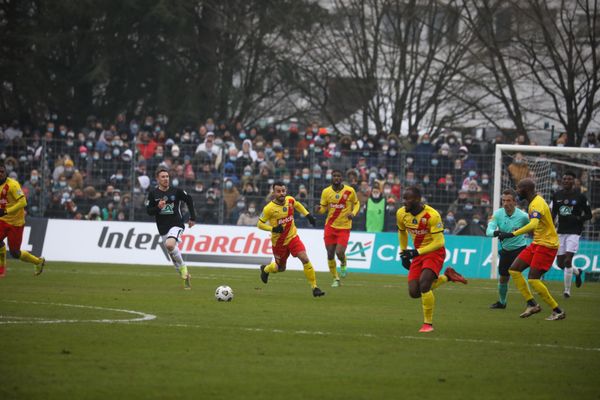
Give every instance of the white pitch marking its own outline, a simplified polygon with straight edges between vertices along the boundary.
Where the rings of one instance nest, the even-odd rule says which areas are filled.
[[[27,301],[5,300],[5,302],[27,304],[51,305],[56,306],[91,309],[106,311],[112,311],[125,313],[139,316],[138,318],[128,319],[99,319],[89,320],[67,319],[53,319],[17,317],[9,316],[0,316],[0,319],[14,319],[5,321],[0,320],[0,325],[15,324],[47,324],[70,323],[126,323],[150,321],[156,319],[156,315],[131,310],[110,308],[95,306],[91,306],[72,304]]]
[[[600,348],[591,347],[571,346],[537,343],[530,344],[524,343],[508,342],[497,340],[471,339],[453,338],[446,338],[427,336],[416,336],[405,335],[401,336],[385,336],[386,340],[388,338],[408,340],[437,341],[458,342],[484,344],[518,346],[525,347],[546,348],[572,350],[600,352]],[[378,339],[379,335],[367,333],[353,335],[344,333],[342,334],[329,332],[300,330],[294,331],[287,331],[279,329],[251,328],[250,327],[239,327],[240,330],[252,332],[265,332],[290,334],[313,335],[348,336],[354,336],[372,338]],[[188,324],[165,324],[163,326],[191,328],[206,328],[205,326]]]

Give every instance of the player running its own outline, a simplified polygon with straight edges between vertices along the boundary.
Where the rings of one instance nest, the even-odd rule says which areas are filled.
[[[557,255],[557,263],[558,267],[564,270],[564,297],[569,299],[573,273],[575,274],[576,282],[576,287],[580,287],[582,283],[581,269],[572,267],[572,259],[578,250],[580,237],[583,230],[584,222],[592,218],[591,209],[588,200],[585,195],[579,192],[574,189],[575,173],[568,171],[563,175],[562,182],[562,190],[557,191],[553,196],[551,206],[551,210],[553,221],[558,217],[558,226],[557,231],[559,239],[559,247]]]
[[[424,318],[424,322],[419,332],[425,333],[433,331],[433,312],[435,301],[433,290],[449,280],[466,284],[467,280],[450,267],[447,267],[444,274],[440,276],[446,253],[445,249],[444,228],[439,213],[431,207],[422,203],[422,196],[419,188],[412,186],[406,189],[403,197],[405,206],[398,210],[396,215],[401,253],[402,264],[408,271],[408,283],[409,295],[413,298],[421,298]],[[408,249],[408,232],[411,236],[414,249]]]
[[[177,244],[181,240],[180,237],[185,228],[181,212],[181,203],[185,202],[190,214],[190,218],[187,224],[190,228],[195,225],[196,216],[192,197],[185,190],[171,187],[170,184],[170,176],[167,168],[161,167],[157,170],[156,175],[158,186],[150,190],[145,205],[148,214],[155,216],[157,227],[162,239],[174,265],[184,282],[184,289],[188,290],[191,289],[191,276],[182,258],[182,256]]]
[[[485,235],[497,237],[500,232],[512,232],[521,228],[529,223],[528,214],[516,207],[516,192],[511,189],[503,190],[502,197],[502,208],[495,211],[489,223]],[[508,289],[508,284],[510,277],[508,270],[518,255],[526,248],[527,242],[526,237],[521,235],[499,242],[499,254],[498,271],[499,277],[498,288],[499,300],[490,306],[491,309],[505,309]]]
[[[565,318],[566,314],[551,295],[541,279],[544,273],[548,271],[552,265],[556,256],[559,245],[558,235],[554,226],[549,208],[544,199],[535,193],[535,183],[530,179],[523,179],[518,183],[517,192],[520,198],[528,199],[529,204],[528,211],[530,220],[528,224],[513,232],[499,232],[498,237],[501,241],[533,231],[533,242],[524,250],[517,257],[510,268],[509,273],[527,303],[526,310],[520,314],[520,318],[526,318],[541,311],[541,307],[534,299],[521,272],[530,267],[528,278],[529,285],[533,288],[552,309],[552,314],[545,320],[560,320]]]
[[[315,226],[315,219],[300,202],[296,201],[293,197],[285,195],[287,191],[285,184],[279,180],[272,184],[273,200],[265,206],[259,218],[257,225],[259,229],[272,232],[271,238],[274,261],[267,265],[260,265],[261,279],[266,285],[270,273],[284,272],[289,255],[296,257],[302,262],[305,275],[311,285],[313,296],[317,298],[326,294],[317,287],[315,271],[306,253],[305,247],[297,234],[297,229],[294,220],[294,210],[298,211],[308,219],[311,225]]]
[[[37,257],[26,251],[21,249],[22,240],[25,222],[25,208],[27,204],[26,198],[19,183],[14,179],[7,177],[5,165],[0,164],[0,278],[4,277],[6,273],[6,247],[3,240],[8,237],[8,244],[11,257],[34,264],[34,275],[37,276],[43,272],[45,261],[45,257]]]
[[[327,253],[328,266],[333,279],[332,287],[340,287],[340,277],[338,276],[335,258],[336,255],[340,263],[341,277],[345,277],[346,273],[347,263],[345,253],[347,247],[352,226],[352,221],[359,211],[360,204],[357,198],[355,190],[351,187],[342,183],[343,176],[341,170],[334,170],[332,173],[332,184],[323,190],[321,196],[320,204],[315,207],[315,211],[321,214],[328,212],[324,230],[324,240]]]

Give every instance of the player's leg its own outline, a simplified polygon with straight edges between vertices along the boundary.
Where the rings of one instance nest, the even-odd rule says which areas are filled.
[[[566,252],[562,257],[563,259],[562,263],[563,265],[562,270],[563,268],[563,276],[564,286],[563,297],[570,298],[571,292],[572,281],[574,270],[572,266],[572,259],[574,254],[570,252]]]
[[[423,325],[419,331],[420,332],[424,333],[433,331],[433,315],[435,303],[435,297],[432,288],[432,284],[438,277],[436,273],[430,268],[423,268],[419,280],[419,288],[421,292],[421,300],[423,312]]]
[[[7,251],[6,246],[3,239],[0,242],[0,278],[1,278],[5,277],[6,273],[6,255]]]
[[[185,289],[191,289],[191,275],[188,271],[187,267],[184,263],[181,253],[177,244],[180,236],[183,231],[183,229],[179,227],[172,227],[167,234],[163,236],[163,241],[169,255],[176,270],[180,276],[183,280]]]
[[[296,257],[302,262],[303,266],[304,273],[311,286],[313,295],[315,297],[319,297],[324,295],[325,293],[318,288],[314,268],[307,255],[305,247],[299,237],[296,237],[290,241],[289,246],[292,256]]]
[[[526,310],[519,316],[522,318],[528,317],[541,311],[541,308],[534,299],[529,287],[522,274],[525,269],[529,268],[529,264],[533,256],[533,252],[531,248],[534,245],[530,245],[520,253],[518,257],[513,262],[509,270],[510,277],[512,278],[515,285],[527,303]]]
[[[498,265],[498,301],[489,307],[493,309],[506,309],[508,287],[508,283],[510,279],[509,269],[516,258],[525,247],[524,247],[511,251],[507,251],[501,250]]]
[[[350,233],[350,229],[342,229],[344,230],[339,230],[337,240],[336,255],[340,262],[340,267],[341,277],[344,278],[347,276],[347,261],[345,253],[349,240]]]
[[[544,273],[549,270],[556,256],[556,249],[550,249],[543,246],[537,246],[535,250],[534,256],[531,262],[531,266],[528,277],[529,283],[536,292],[553,310],[552,314],[545,319],[550,320],[558,320],[566,318],[566,313],[560,308],[556,300],[552,296],[546,286],[541,280]]]
[[[339,277],[337,271],[337,267],[335,258],[335,254],[336,246],[335,242],[326,242],[327,260],[330,273],[333,279],[332,287],[336,287],[339,286]],[[328,238],[331,240],[331,237]]]
[[[572,265],[573,257],[577,252],[579,247],[580,235],[571,234],[566,237],[564,260],[564,274],[565,292],[563,293],[568,293],[570,298],[570,291],[572,279],[572,276],[575,275],[576,287],[581,287],[582,283],[582,271]]]
[[[568,234],[559,234],[559,247],[556,259],[557,265],[563,272],[564,290],[562,295],[566,298],[570,298],[570,291],[572,276],[572,270],[566,270],[566,254],[567,250],[566,247]]]
[[[7,235],[9,251],[12,257],[22,261],[34,264],[34,275],[37,276],[41,274],[45,265],[45,259],[42,257],[37,257],[25,250],[20,250],[24,228],[24,226],[17,227],[9,225],[9,227]]]

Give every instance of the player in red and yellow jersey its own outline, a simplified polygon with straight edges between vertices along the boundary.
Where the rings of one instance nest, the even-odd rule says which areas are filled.
[[[360,206],[355,190],[351,187],[342,183],[343,176],[341,170],[334,170],[332,173],[332,185],[327,187],[322,191],[320,204],[315,207],[316,212],[323,214],[328,211],[324,232],[324,240],[327,253],[328,263],[329,269],[333,277],[332,287],[336,287],[340,286],[340,280],[337,272],[337,268],[335,258],[336,254],[340,262],[341,276],[346,277],[346,261],[345,252],[348,244],[353,218],[358,214]]]
[[[261,279],[266,285],[270,273],[284,272],[289,255],[296,257],[302,262],[305,274],[312,288],[313,297],[319,297],[326,294],[317,287],[315,271],[306,253],[305,247],[297,234],[297,229],[294,220],[294,211],[297,211],[306,217],[314,227],[315,219],[300,202],[296,201],[292,196],[287,196],[287,190],[284,183],[278,181],[272,184],[273,200],[265,206],[259,218],[257,226],[262,230],[273,232],[271,238],[274,261],[267,265],[260,265]]]
[[[545,320],[560,320],[565,318],[566,314],[551,295],[541,279],[544,273],[550,269],[558,252],[559,240],[553,221],[552,215],[549,206],[543,198],[536,194],[534,181],[530,179],[522,179],[517,186],[517,191],[519,196],[528,200],[529,204],[528,211],[530,222],[521,228],[513,232],[500,232],[498,238],[502,240],[527,233],[533,231],[533,242],[521,252],[510,267],[509,272],[515,284],[527,302],[527,309],[519,316],[523,319],[541,311],[541,307],[535,300],[522,274],[524,270],[530,267],[528,278],[529,284],[553,310],[552,314]]]
[[[444,274],[440,275],[445,258],[445,242],[443,233],[444,229],[439,213],[431,207],[422,203],[420,189],[413,186],[407,188],[404,193],[404,206],[398,210],[396,215],[401,253],[402,264],[408,271],[408,283],[409,295],[413,298],[421,298],[424,317],[424,322],[419,332],[433,332],[433,325],[432,321],[435,298],[432,290],[448,281],[454,281],[466,284],[466,280],[451,267],[447,267]],[[414,249],[408,249],[408,234],[410,234],[413,243]]]
[[[20,260],[34,264],[34,275],[38,275],[42,273],[45,262],[45,258],[39,258],[24,250],[20,250],[25,222],[25,208],[27,204],[25,196],[21,189],[20,185],[16,180],[7,177],[5,165],[0,165],[0,272],[0,277],[5,276],[6,270],[6,247],[3,240],[8,237],[8,244],[11,256]]]

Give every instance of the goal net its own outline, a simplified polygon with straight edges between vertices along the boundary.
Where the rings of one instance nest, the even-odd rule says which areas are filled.
[[[600,241],[600,149],[563,147],[508,145],[496,145],[494,177],[493,204],[494,211],[501,206],[501,192],[508,188],[516,189],[517,184],[521,179],[528,178],[532,179],[536,185],[536,190],[546,201],[550,205],[554,193],[561,188],[561,183],[564,173],[568,171],[574,172],[576,176],[575,188],[585,194],[588,199],[594,216],[593,220],[585,223],[580,243],[580,249],[574,260],[574,266],[589,272],[600,269],[600,256],[596,255],[598,245]],[[492,277],[497,277],[497,241],[494,239],[492,250]],[[562,271],[554,267],[545,275],[545,279],[557,279],[562,278]],[[519,204],[526,210],[527,204]]]

